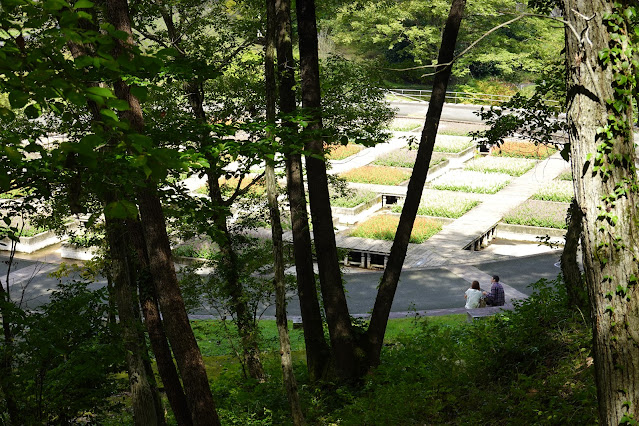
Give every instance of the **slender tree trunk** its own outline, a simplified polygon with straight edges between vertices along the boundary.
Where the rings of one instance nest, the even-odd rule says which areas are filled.
[[[635,150],[632,133],[631,95],[637,72],[636,64],[624,69],[616,68],[615,54],[619,53],[618,61],[624,61],[621,52],[629,47],[627,35],[632,30],[622,18],[615,22],[619,33],[625,33],[623,37],[612,37],[603,21],[604,16],[614,11],[614,2],[601,0],[563,0],[564,19],[570,24],[566,26],[567,105],[567,116],[576,199],[583,215],[583,232],[582,245],[585,272],[593,320],[594,353],[600,423],[604,425],[628,424],[629,419],[639,420],[639,296],[637,287],[639,274],[639,193],[635,164]],[[600,55],[608,48],[613,49],[609,62]],[[619,2],[619,8],[627,8],[630,2]]]
[[[232,308],[236,316],[236,324],[241,341],[243,362],[247,367],[249,376],[261,382],[267,379],[261,362],[258,342],[259,332],[257,325],[252,317],[238,273],[239,269],[238,256],[233,244],[232,236],[227,224],[229,212],[222,196],[218,180],[220,176],[210,167],[206,172],[209,190],[209,197],[214,205],[211,215],[216,228],[219,232],[219,236],[216,240],[220,246],[222,267],[220,270],[225,274],[226,290],[231,299]],[[194,115],[202,123],[206,123],[207,117],[203,107],[204,100],[196,83],[192,82],[186,85],[187,92]],[[208,155],[206,148],[206,135],[202,135],[202,140],[201,144],[209,161],[212,165],[216,160]]]
[[[168,399],[178,425],[183,426],[188,426],[192,425],[189,408],[172,355],[163,326],[157,301],[157,293],[149,269],[148,256],[140,222],[136,220],[128,220],[127,225],[131,243],[137,256],[138,284],[141,306],[145,321],[144,321],[149,337],[152,349],[155,355],[156,363]]]
[[[326,374],[330,361],[330,352],[324,337],[323,324],[318,300],[314,274],[310,233],[309,229],[303,180],[301,157],[293,147],[286,155],[287,186],[291,215],[294,253],[297,277],[298,293],[305,337],[308,370],[311,380],[317,380]],[[276,12],[277,42],[277,55],[279,83],[280,112],[285,115],[295,112],[294,73],[295,68],[292,50],[290,12],[290,0],[275,0]],[[294,128],[289,122],[288,129],[289,133],[294,133]]]
[[[159,301],[166,327],[166,331],[181,374],[193,424],[198,425],[218,425],[219,421],[209,384],[203,360],[188,319],[171,256],[170,244],[166,231],[166,223],[154,183],[147,181],[147,186],[138,190],[138,197],[140,216],[149,257],[150,271],[157,289]],[[128,10],[127,0],[106,0],[108,21],[118,30],[128,34],[127,41],[119,40],[116,43],[120,50],[116,54],[124,54],[126,46],[134,44]],[[139,100],[131,94],[128,86],[120,80],[114,83],[115,93],[118,98],[129,102],[130,110],[123,113],[123,117],[130,123],[133,130],[139,132],[143,131],[144,123]]]
[[[367,334],[368,342],[368,365],[373,367],[379,364],[382,345],[391,307],[406,254],[410,236],[421,198],[437,133],[440,118],[452,67],[440,65],[436,69],[431,97],[415,163],[408,187],[406,198],[387,265],[380,284]],[[442,42],[438,57],[438,63],[443,64],[451,62],[453,58],[457,37],[465,6],[466,0],[453,0],[442,38]]]
[[[323,142],[317,135],[322,128],[318,46],[315,7],[315,0],[297,0],[296,5],[299,39],[302,104],[306,112],[311,115],[311,122],[307,128],[310,138],[304,146],[311,154],[305,156],[311,214],[316,253],[318,261],[320,283],[336,371],[343,380],[359,376],[359,364],[356,355],[356,342],[353,333],[349,311],[343,286],[336,245],[324,155]]]
[[[561,269],[564,282],[566,287],[569,306],[589,311],[585,284],[578,263],[578,249],[582,231],[582,217],[581,210],[574,198],[570,205],[568,213],[569,220],[564,247],[561,258]]]
[[[125,228],[121,220],[110,219],[106,217],[106,233],[109,247],[111,271],[115,286],[114,290],[118,311],[119,321],[122,329],[133,410],[134,424],[142,426],[163,424],[163,418],[158,418],[153,394],[143,359],[143,344],[144,340],[140,341],[138,331],[138,323],[135,316],[136,302],[132,297],[132,284],[129,280],[131,276],[127,259],[127,246]]]
[[[282,230],[279,207],[277,198],[279,192],[275,172],[275,161],[267,158],[265,175],[269,212],[271,222],[274,266],[274,281],[276,292],[276,320],[280,345],[281,364],[283,375],[283,381],[291,409],[291,415],[295,426],[303,425],[305,421],[300,402],[298,388],[293,369],[286,308],[286,285],[285,281]],[[275,33],[275,4],[273,0],[266,0],[267,20],[266,42],[265,57],[266,109],[266,118],[269,125],[274,126],[276,117],[276,96],[275,63],[276,48]],[[269,132],[268,138],[273,138],[273,134]]]
[[[10,425],[18,425],[22,424],[22,419],[18,404],[15,398],[14,386],[13,382],[15,378],[13,367],[14,358],[13,354],[14,338],[13,332],[11,326],[11,310],[14,309],[11,305],[12,303],[9,291],[9,282],[10,272],[15,251],[15,244],[12,244],[10,257],[6,279],[6,291],[0,281],[0,314],[2,317],[3,339],[3,343],[0,347],[0,389],[4,396],[10,423]]]

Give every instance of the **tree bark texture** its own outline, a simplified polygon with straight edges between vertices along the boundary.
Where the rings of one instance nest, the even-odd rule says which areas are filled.
[[[434,146],[449,79],[451,74],[452,66],[437,66],[433,84],[432,95],[429,105],[414,167],[408,186],[406,198],[385,271],[382,277],[372,314],[369,328],[367,332],[368,344],[368,366],[373,367],[379,364],[382,345],[391,307],[406,254],[410,236],[421,198]],[[466,0],[453,0],[444,30],[437,63],[442,64],[451,62],[453,58],[457,37],[465,6]]]
[[[149,269],[148,256],[140,222],[136,220],[128,220],[127,225],[130,241],[137,258],[138,281],[139,297],[145,324],[153,352],[154,352],[159,375],[162,380],[167,397],[178,425],[183,426],[188,426],[192,425],[189,409],[184,391],[173,358],[163,325],[157,300],[157,293]]]
[[[303,425],[305,421],[301,406],[297,384],[293,370],[290,341],[286,309],[287,304],[286,297],[285,266],[283,252],[283,233],[278,202],[278,187],[275,172],[275,161],[271,159],[266,159],[265,179],[272,233],[274,278],[276,294],[276,321],[280,345],[280,358],[284,385],[291,410],[291,415],[294,426]],[[275,0],[266,0],[267,20],[265,59],[266,107],[266,118],[269,125],[275,125],[277,95],[276,91],[275,62],[276,49],[275,30]],[[268,137],[272,138],[273,134],[269,133]]]
[[[303,180],[301,155],[294,149],[286,154],[287,188],[291,215],[294,253],[297,277],[298,294],[304,330],[308,371],[312,381],[322,378],[326,374],[330,361],[330,351],[324,337],[323,323],[318,301],[313,266],[311,242]],[[279,100],[280,112],[285,115],[295,111],[294,74],[295,67],[292,49],[290,13],[290,0],[275,0],[276,10],[277,44],[277,63],[279,82]],[[285,122],[283,127],[290,133],[290,137],[296,137],[294,126]],[[284,133],[281,138],[285,139],[289,136]]]
[[[111,273],[114,281],[114,291],[120,324],[122,331],[133,410],[134,424],[142,426],[163,424],[163,419],[158,418],[153,394],[143,359],[144,340],[140,340],[138,330],[141,326],[136,319],[135,311],[137,307],[137,302],[134,297],[133,283],[129,282],[131,275],[127,258],[127,244],[125,227],[123,221],[106,217],[106,232],[109,248]]]
[[[166,231],[166,223],[154,183],[148,181],[147,186],[138,190],[138,197],[140,216],[149,257],[150,270],[157,289],[160,306],[165,322],[167,334],[180,371],[192,419],[193,425],[220,425],[209,384],[202,356],[192,331],[181,294],[171,255],[170,243]],[[130,35],[126,41],[118,40],[119,54],[124,54],[127,45],[132,45],[133,41],[127,0],[106,0],[108,21],[117,29]],[[121,80],[114,83],[115,92],[117,97],[128,101],[130,109],[122,114],[129,122],[133,130],[141,132],[145,126],[139,100],[131,94],[128,86]]]
[[[568,297],[568,303],[570,307],[578,307],[579,309],[589,311],[586,289],[578,262],[578,249],[582,231],[582,217],[581,210],[574,198],[569,206],[569,221],[565,239],[565,242],[560,261],[562,274]]]
[[[601,0],[563,0],[563,8],[566,22],[566,48],[568,121],[576,199],[583,213],[583,256],[593,321],[594,352],[600,423],[607,425],[616,425],[627,420],[624,415],[639,420],[639,295],[637,291],[639,240],[639,198],[635,165],[635,152],[632,135],[632,111],[630,107],[630,94],[623,95],[615,90],[621,82],[615,78],[620,73],[598,57],[601,51],[616,44],[603,22],[604,15],[613,11],[613,2]],[[606,128],[610,116],[617,118],[625,127],[609,128],[610,137],[600,130]],[[621,32],[630,30],[622,25]],[[612,100],[618,101],[616,110],[614,104]]]
[[[314,0],[297,0],[296,5],[299,41],[301,86],[302,92],[302,105],[306,113],[311,114],[311,122],[304,133],[310,133],[310,140],[305,141],[305,149],[311,153],[305,157],[310,206],[312,218],[315,249],[318,262],[320,284],[329,332],[335,369],[340,378],[347,379],[359,376],[356,345],[345,295],[337,253],[325,160],[317,156],[324,156],[323,142],[317,135],[322,128],[321,111],[321,100],[315,4]]]

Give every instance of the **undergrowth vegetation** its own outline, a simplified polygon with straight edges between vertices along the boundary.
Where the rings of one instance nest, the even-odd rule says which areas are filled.
[[[469,323],[464,322],[464,317],[403,318],[399,329],[390,322],[389,329],[395,329],[394,335],[386,335],[381,365],[361,381],[350,386],[327,382],[310,385],[299,344],[294,344],[295,372],[300,385],[300,395],[307,422],[313,425],[364,425],[465,424],[481,425],[530,424],[595,424],[597,418],[590,327],[576,309],[568,307],[564,287],[560,280],[550,281],[542,280],[533,285],[533,294],[527,300],[516,302],[514,311]],[[262,384],[245,379],[240,368],[230,362],[228,358],[206,356],[206,362],[225,366],[213,368],[212,385],[223,424],[246,425],[290,425],[287,401],[282,387],[279,360],[276,353],[271,352],[264,360],[270,379]],[[298,341],[294,330],[293,341]]]

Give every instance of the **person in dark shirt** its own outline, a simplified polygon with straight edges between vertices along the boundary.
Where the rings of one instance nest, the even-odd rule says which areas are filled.
[[[502,285],[499,281],[499,276],[496,275],[492,276],[491,284],[492,282],[490,293],[484,292],[486,303],[489,306],[503,306],[505,303],[505,295],[504,290]]]

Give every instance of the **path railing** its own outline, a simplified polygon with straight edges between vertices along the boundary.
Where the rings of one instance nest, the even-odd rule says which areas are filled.
[[[506,95],[500,95],[480,93],[460,92],[448,91],[444,102],[451,103],[490,105],[499,105],[511,99],[512,96]],[[410,101],[431,101],[432,90],[404,89],[388,89],[389,93],[398,97],[398,98]],[[556,108],[560,108],[560,103],[553,100],[544,100],[547,104]]]

